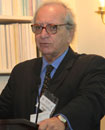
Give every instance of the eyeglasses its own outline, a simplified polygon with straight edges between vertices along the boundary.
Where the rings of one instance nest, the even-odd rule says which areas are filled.
[[[41,33],[44,28],[48,34],[56,34],[57,32],[57,30],[59,26],[63,26],[67,25],[71,26],[73,24],[61,24],[57,25],[51,24],[47,24],[45,27],[39,24],[33,24],[32,26],[31,24],[32,32],[36,34],[36,35]]]

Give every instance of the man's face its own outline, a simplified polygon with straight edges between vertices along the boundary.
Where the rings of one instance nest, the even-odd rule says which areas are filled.
[[[44,28],[40,34],[35,35],[35,37],[36,43],[39,49],[42,53],[43,56],[45,57],[49,56],[51,57],[55,57],[55,59],[61,55],[68,47],[69,43],[70,33],[66,28],[66,26],[60,26],[59,28],[58,26],[57,33],[55,34],[49,34],[48,31],[47,33],[45,28]],[[56,5],[50,5],[48,6],[49,5],[42,7],[39,11],[36,18],[36,23],[42,25],[42,26],[46,27],[47,24],[64,24],[65,22],[62,16],[62,15],[65,16],[65,10],[62,6]]]

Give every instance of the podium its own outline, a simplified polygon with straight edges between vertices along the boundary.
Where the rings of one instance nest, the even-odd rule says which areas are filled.
[[[25,119],[7,119],[5,120],[0,120],[0,130],[38,130],[38,125],[29,121]]]

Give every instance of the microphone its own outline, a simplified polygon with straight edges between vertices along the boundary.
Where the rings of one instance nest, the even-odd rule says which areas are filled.
[[[37,121],[38,122],[39,111],[40,105],[40,98],[39,89],[41,81],[41,79],[39,77],[37,81],[38,89],[38,94],[37,99],[38,107],[35,109],[37,109],[36,114],[35,125],[36,123],[38,127]]]

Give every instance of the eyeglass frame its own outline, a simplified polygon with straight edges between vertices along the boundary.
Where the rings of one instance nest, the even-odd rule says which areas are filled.
[[[41,25],[36,23],[37,24],[33,24],[31,25],[32,31],[32,32],[36,34],[36,35],[41,34],[43,29],[45,29],[48,34],[56,34],[57,33],[57,29],[59,26],[63,26],[67,25],[72,26],[73,24],[66,23],[62,24],[47,24],[46,26]],[[49,32],[47,28],[49,25],[51,25],[56,26],[56,30],[55,33],[53,33]],[[36,25],[40,25],[41,28],[42,26],[40,33],[35,33],[35,31],[33,31],[33,27]]]

